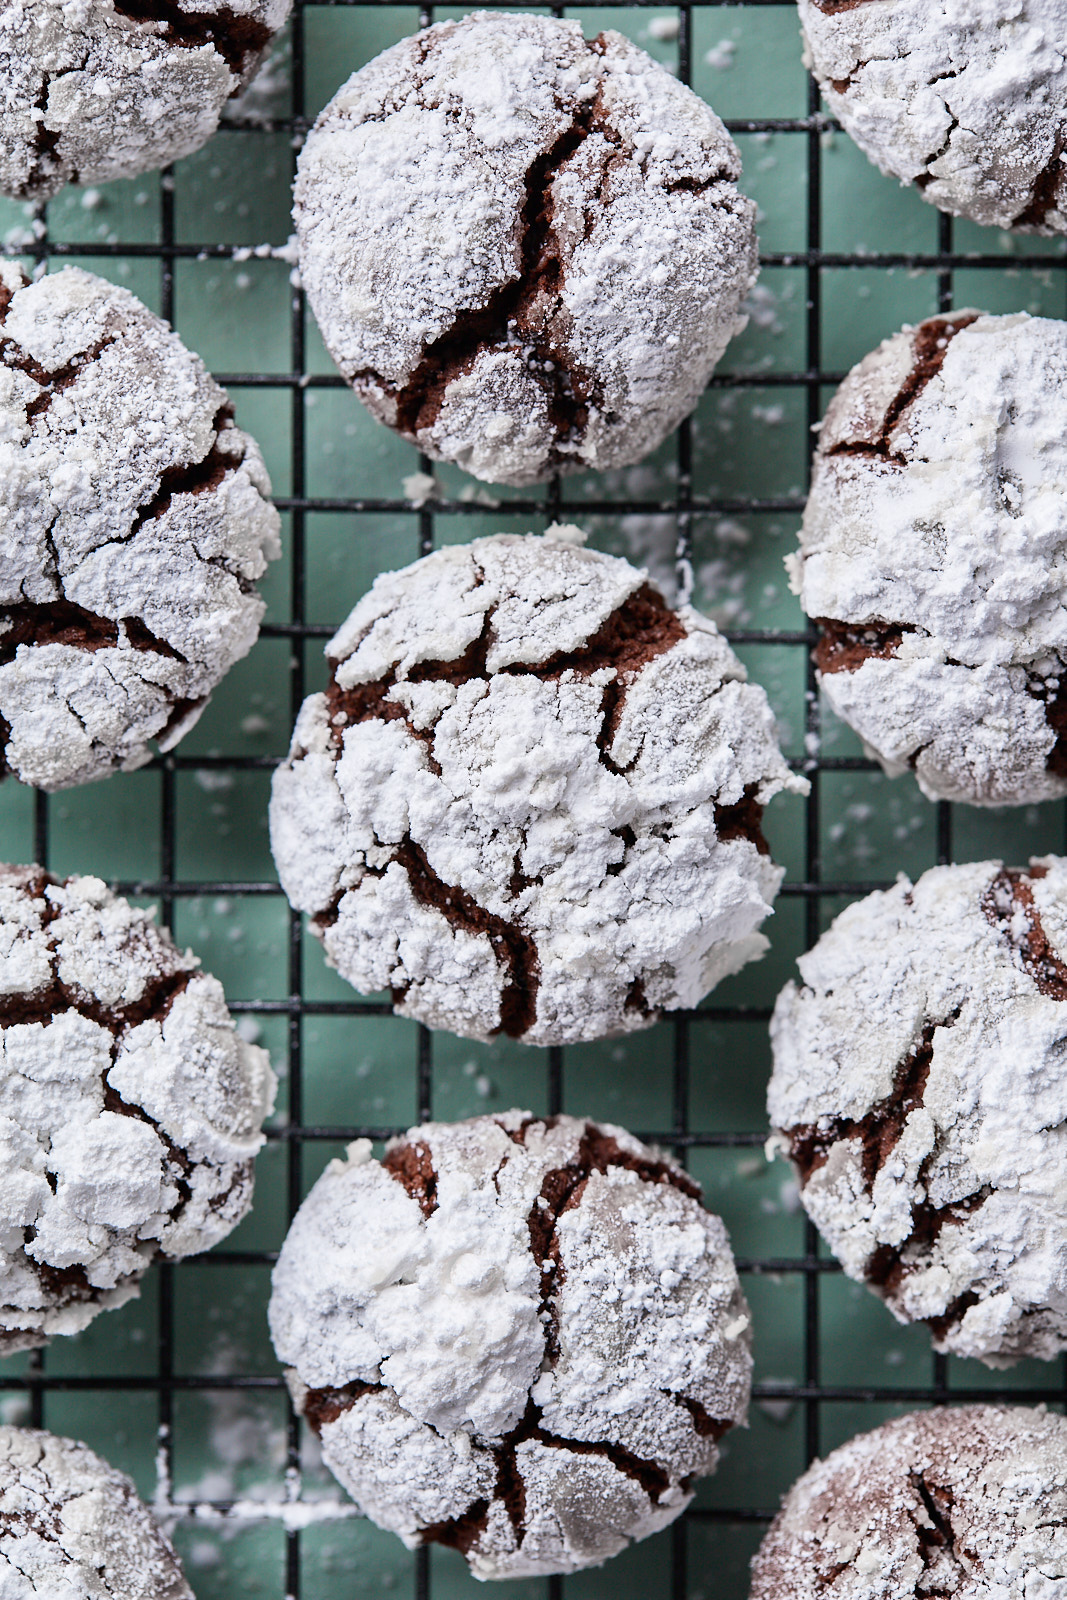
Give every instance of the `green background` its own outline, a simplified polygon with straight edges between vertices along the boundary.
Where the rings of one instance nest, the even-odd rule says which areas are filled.
[[[936,863],[1064,849],[1064,809],[1057,804],[999,813],[931,806],[908,777],[890,782],[863,760],[856,740],[812,696],[804,622],[781,567],[799,522],[813,423],[842,372],[899,325],[953,304],[1067,316],[1065,245],[953,224],[879,172],[821,115],[802,66],[794,7],[764,4],[567,9],[590,33],[616,26],[676,70],[687,40],[692,84],[733,127],[744,158],[742,186],[757,202],[764,265],[747,330],[731,347],[684,435],[638,466],[531,491],[491,490],[440,466],[433,506],[405,504],[404,479],[421,469],[416,452],[375,425],[339,381],[291,276],[289,186],[300,131],[355,68],[420,24],[414,7],[308,3],[277,45],[264,75],[208,146],[167,175],[63,192],[43,213],[0,201],[2,246],[52,270],[70,259],[125,285],[166,315],[230,388],[239,421],[259,438],[283,512],[285,553],[262,586],[270,608],[261,642],[231,673],[175,757],[48,801],[9,781],[0,787],[0,857],[104,876],[154,902],[223,983],[248,1035],[268,1046],[283,1083],[251,1215],[213,1255],[149,1274],[139,1300],[43,1354],[0,1362],[0,1416],[83,1437],[178,1517],[174,1534],[198,1599],[466,1596],[479,1592],[456,1553],[435,1549],[419,1557],[355,1516],[290,1415],[264,1322],[270,1265],[293,1206],[354,1129],[404,1127],[425,1101],[443,1119],[520,1105],[613,1119],[680,1148],[729,1228],[755,1318],[756,1391],[749,1430],[732,1432],[685,1522],[590,1574],[510,1585],[513,1595],[741,1600],[762,1521],[809,1456],[913,1404],[996,1389],[1062,1395],[1062,1365],[1028,1362],[997,1376],[975,1362],[933,1359],[924,1330],[899,1328],[873,1296],[844,1280],[806,1229],[789,1169],[763,1158],[768,1009],[806,942],[864,888]],[[269,855],[265,815],[271,765],[285,752],[296,703],[323,682],[322,642],[380,570],[408,563],[428,544],[542,527],[556,515],[587,525],[595,546],[631,557],[670,589],[680,540],[691,561],[695,602],[718,620],[774,703],[786,752],[813,777],[812,801],[775,800],[765,830],[787,873],[766,959],[720,987],[696,1015],[631,1038],[556,1052],[430,1036],[343,985],[286,910]]]

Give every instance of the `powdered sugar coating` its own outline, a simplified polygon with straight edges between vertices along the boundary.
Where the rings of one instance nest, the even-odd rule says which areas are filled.
[[[159,7],[140,0],[4,0],[0,7],[0,191],[21,200],[46,200],[68,182],[93,183],[129,176],[168,164],[198,149],[214,134],[225,100],[249,83],[269,41],[287,19],[291,0],[177,0]]]
[[[392,988],[398,1012],[476,1039],[503,1031],[534,1044],[572,1042],[649,1026],[660,1010],[696,1004],[712,985],[766,948],[758,929],[782,879],[759,834],[761,807],[780,789],[805,792],[779,755],[769,705],[710,621],[686,606],[675,614],[629,562],[552,538],[501,535],[447,548],[379,578],[326,648],[334,676],[329,690],[304,701],[287,763],[274,775],[270,838],[281,881],[293,906],[308,913],[332,965],[363,991]]]
[[[252,584],[280,552],[278,515],[267,499],[271,487],[256,443],[234,425],[227,396],[172,332],[127,291],[74,267],[29,285],[15,264],[0,262],[0,514],[6,531],[0,556],[0,714],[6,735],[3,769],[49,791],[138,767],[153,755],[149,740],[169,750],[198,718],[216,682],[253,646],[264,607]]]
[[[813,1600],[829,1592],[837,1600],[913,1600],[914,1596],[952,1595],[955,1600],[1058,1600],[1067,1582],[1067,1419],[1040,1409],[978,1405],[905,1415],[855,1438],[811,1466],[789,1492],[754,1561],[751,1600]]]
[[[37,868],[3,867],[0,871],[0,1351],[32,1348],[58,1333],[77,1333],[101,1310],[128,1302],[149,1264],[160,1255],[173,1259],[208,1249],[230,1232],[251,1206],[253,1159],[263,1142],[260,1126],[272,1103],[275,1084],[267,1053],[237,1035],[218,980],[199,971],[195,956],[180,953],[147,911],[133,908],[94,877],[54,880]]]
[[[937,8],[918,0],[798,0],[808,57],[830,107],[855,142],[882,171],[914,185],[937,208],[984,224],[1050,235],[1067,233],[1067,0],[950,0]]]
[[[788,984],[779,997],[771,1027],[775,1063],[767,1101],[777,1144],[797,1162],[804,1206],[851,1277],[871,1283],[900,1321],[928,1321],[936,1347],[1002,1367],[1027,1354],[1048,1359],[1067,1346],[1067,1080],[1062,1069],[1067,1020],[1067,859],[1048,856],[1021,874],[993,862],[941,867],[850,905],[799,963],[803,985]]]
[[[6,1600],[194,1600],[173,1549],[137,1495],[133,1483],[81,1443],[42,1431],[4,1426],[0,1428],[0,1591]]]
[[[835,712],[854,728],[890,774],[913,767],[924,794],[981,805],[1033,803],[1067,793],[1067,748],[1060,748],[1060,731],[1067,726],[1067,684],[1061,692],[1067,650],[1067,323],[1017,314],[997,317],[962,311],[905,329],[885,342],[850,373],[829,407],[822,428],[798,555],[787,562],[804,610],[825,627],[818,655],[823,690]]]
[[[490,481],[523,485],[560,472],[624,465],[653,449],[694,406],[729,339],[746,324],[739,307],[757,272],[753,205],[735,190],[741,160],[723,125],[706,104],[621,35],[609,30],[587,44],[579,24],[542,16],[482,12],[435,25],[384,52],[351,78],[322,113],[300,156],[294,205],[303,280],[329,351],[368,409],[436,459],[451,461]]]
[[[424,1124],[391,1144],[381,1165],[362,1140],[326,1169],[296,1216],[274,1271],[269,1323],[298,1405],[321,1435],[324,1459],[367,1515],[414,1546],[432,1541],[459,1548],[481,1579],[563,1572],[594,1564],[675,1520],[691,1497],[688,1479],[714,1470],[720,1434],[744,1419],[750,1382],[749,1318],[722,1223],[699,1205],[699,1192],[680,1168],[618,1127],[513,1112],[454,1124]]]

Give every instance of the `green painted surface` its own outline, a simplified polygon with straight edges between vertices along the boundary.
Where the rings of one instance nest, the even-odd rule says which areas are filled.
[[[292,370],[290,264],[250,252],[287,243],[291,150],[288,132],[225,130],[174,173],[174,237],[184,245],[236,247],[237,259],[179,258],[174,274],[177,331],[222,374]],[[287,1592],[285,1540],[278,1520],[220,1523],[191,1509],[213,1501],[285,1499],[286,1419],[281,1392],[205,1386],[176,1392],[171,1423],[174,1498],[189,1509],[176,1533],[198,1600],[281,1599]],[[267,638],[230,675],[184,746],[174,783],[176,876],[187,882],[274,882],[265,826],[266,772],[236,772],[195,759],[284,753],[292,714],[289,642]],[[807,349],[806,268],[782,263],[763,271],[746,333],[729,349],[720,371],[760,378],[818,366],[838,374],[901,323],[937,309],[936,272],[874,266],[821,272],[821,348]],[[401,479],[419,468],[414,451],[376,426],[347,391],[267,389],[234,384],[238,419],[259,437],[279,495],[293,493],[293,408],[306,429],[305,491],[313,497],[402,497]],[[693,494],[699,498],[794,498],[802,494],[810,441],[803,388],[755,383],[707,392],[693,422]],[[406,1020],[313,1014],[299,1022],[305,1122],[318,1127],[404,1124],[416,1115],[417,1030]],[[795,14],[790,4],[695,6],[692,23],[693,85],[727,118],[804,116],[808,102]],[[854,884],[921,872],[937,859],[936,813],[911,780],[846,770],[822,776],[818,836],[824,878]],[[186,1381],[278,1376],[265,1327],[268,1267],[188,1261],[173,1272],[173,1371]],[[692,517],[694,599],[731,630],[798,629],[803,620],[781,568],[798,516],[705,510]],[[55,797],[48,806],[49,861],[55,869],[151,883],[162,874],[162,773],[156,768]],[[565,1580],[567,1598],[742,1600],[759,1525],[714,1517],[689,1521],[687,1575],[674,1568],[683,1544],[667,1532],[599,1571]],[[282,1000],[290,991],[287,911],[278,895],[206,893],[177,898],[174,928],[239,1001]],[[873,169],[840,132],[815,135],[821,167],[822,246],[840,254],[936,250],[937,213]],[[899,1328],[871,1296],[832,1273],[819,1276],[818,1371],[823,1383],[847,1388],[925,1386],[934,1372],[925,1333]],[[564,1052],[564,1108],[666,1131],[674,1118],[674,1029],[665,1024],[644,1035]],[[419,516],[312,512],[306,518],[305,620],[336,625],[379,571],[415,558]],[[690,1163],[746,1261],[801,1257],[805,1232],[788,1171],[751,1146],[696,1149]],[[689,1027],[688,1118],[697,1131],[761,1133],[769,1053],[764,1022],[701,1020]],[[772,1507],[805,1462],[805,1406],[766,1398],[754,1404],[750,1429],[726,1439],[719,1475],[700,1486],[696,1508],[716,1513]],[[300,1536],[299,1565],[303,1600],[415,1595],[414,1560],[395,1539],[351,1518],[316,1521]],[[671,576],[678,528],[673,514],[582,517],[584,501],[614,497],[672,501],[678,489],[677,452],[670,441],[651,460],[621,472],[565,481],[564,514],[589,525],[593,542]],[[547,1054],[505,1041],[482,1047],[440,1035],[431,1044],[434,1112],[452,1118],[513,1105],[547,1108]],[[1067,316],[1063,244],[1018,240],[957,224],[957,248],[992,253],[1003,262],[956,272],[957,304]],[[159,1404],[153,1388],[121,1393],[86,1388],[45,1392],[45,1424],[84,1438],[154,1492]],[[314,115],[351,71],[418,24],[413,7],[306,6],[305,111]],[[151,1273],[140,1299],[45,1353],[46,1376],[151,1379],[158,1374],[161,1279]],[[807,249],[808,133],[741,133],[745,188],[758,202],[763,250],[783,254]],[[78,247],[159,242],[162,180],[154,176],[60,195],[49,208],[50,237]],[[746,1274],[755,1323],[756,1382],[789,1388],[805,1381],[805,1288],[799,1273]],[[287,1019],[271,1014],[244,1020],[269,1048],[283,1080],[274,1138],[260,1159],[256,1208],[222,1250],[276,1251],[284,1234],[288,1202]],[[957,859],[1064,848],[1062,806],[998,813],[954,809],[953,836]],[[804,905],[784,895],[772,923],[770,956],[720,988],[709,1004],[768,1008],[805,941]],[[744,643],[739,652],[773,699],[789,754],[805,754],[805,652],[795,644]],[[590,33],[615,25],[674,67],[673,7],[575,11]],[[481,492],[468,514],[435,518],[438,543],[527,527],[504,491]],[[9,782],[0,786],[0,857],[23,861],[34,854],[34,796]],[[805,805],[779,798],[768,811],[767,834],[792,883],[805,876]],[[161,305],[158,259],[84,254],[74,258]],[[850,1400],[820,1406],[822,1450],[901,1408]],[[948,1361],[949,1385],[1013,1388],[1050,1379],[1037,1362],[995,1377],[973,1362]],[[302,993],[315,1002],[352,998],[309,938],[301,945]],[[477,1588],[455,1554],[434,1550],[429,1569],[433,1597],[472,1596]],[[288,41],[280,43],[257,107],[274,118],[291,111]],[[290,621],[292,526],[286,517],[286,556],[265,583],[272,623]],[[293,1149],[295,1172],[305,1190],[340,1144],[324,1138]],[[0,201],[0,238],[17,247],[33,242],[26,209]],[[856,738],[825,714],[821,752],[831,758],[859,754]],[[24,1418],[24,1400],[2,1380],[26,1372],[24,1356],[0,1364],[0,1412]],[[305,1499],[342,1499],[305,1444]],[[309,315],[305,359],[309,373],[333,372]],[[438,469],[443,493],[457,498],[474,487],[456,470]],[[309,690],[324,677],[316,640],[302,651]],[[547,1595],[543,1581],[510,1586],[524,1600]],[[830,895],[821,907],[823,925],[847,902]]]

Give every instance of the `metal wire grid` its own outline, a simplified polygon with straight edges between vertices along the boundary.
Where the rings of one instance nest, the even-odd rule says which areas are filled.
[[[955,251],[952,218],[939,216],[937,252],[831,253],[821,249],[821,140],[835,121],[821,111],[817,84],[809,78],[806,117],[728,119],[733,133],[789,133],[806,144],[807,213],[805,250],[761,254],[762,267],[803,267],[806,286],[805,366],[803,371],[715,375],[711,388],[780,387],[804,390],[808,428],[820,420],[823,391],[844,375],[821,368],[822,272],[829,268],[904,268],[936,271],[940,311],[952,310],[955,269],[1004,269],[1004,255]],[[819,1254],[817,1230],[807,1221],[803,1256],[738,1258],[741,1274],[799,1274],[805,1284],[803,1382],[796,1387],[757,1383],[753,1397],[803,1404],[806,1461],[820,1451],[820,1410],[828,1402],[935,1404],[997,1398],[1063,1404],[1067,1399],[1067,1364],[1063,1382],[1027,1388],[949,1388],[946,1357],[931,1354],[931,1382],[920,1386],[842,1386],[820,1382],[820,1279],[839,1265]],[[310,512],[410,512],[416,507],[401,498],[310,498],[306,491],[306,389],[344,387],[341,377],[306,371],[304,294],[294,287],[290,307],[290,372],[217,373],[223,385],[288,390],[291,397],[291,493],[274,502],[290,516],[290,621],[264,625],[261,636],[289,639],[293,718],[304,697],[304,641],[331,636],[333,627],[308,623],[305,613],[305,520]],[[283,1379],[269,1375],[185,1376],[174,1372],[174,1266],[158,1264],[157,1372],[152,1376],[51,1376],[44,1351],[33,1353],[25,1376],[0,1374],[0,1391],[26,1391],[33,1425],[43,1425],[45,1394],[54,1391],[141,1391],[157,1394],[161,1482],[171,1483],[174,1396],[183,1390],[283,1390]],[[230,1001],[232,1012],[287,1017],[288,1121],[268,1135],[287,1147],[287,1206],[290,1219],[302,1199],[301,1151],[307,1142],[389,1138],[402,1126],[315,1126],[302,1120],[302,1020],[313,1015],[365,1016],[391,1013],[389,1003],[364,1000],[318,1001],[304,997],[301,917],[289,911],[287,999]],[[279,757],[167,755],[153,764],[161,773],[161,871],[158,880],[116,882],[119,892],[159,896],[163,920],[170,925],[178,897],[281,895],[275,881],[183,880],[176,875],[176,774],[184,769],[272,769]],[[688,574],[694,514],[800,513],[802,497],[696,497],[692,492],[692,427],[687,419],[677,432],[677,490],[671,498],[584,498],[573,510],[589,515],[670,515],[676,520],[678,572]],[[693,1147],[761,1147],[766,1131],[714,1132],[691,1128],[689,1109],[691,1031],[710,1023],[767,1022],[770,1012],[758,1007],[712,1005],[672,1015],[672,1125],[641,1134],[672,1149],[683,1162]],[[156,243],[64,243],[49,239],[45,207],[36,214],[34,243],[5,249],[35,259],[40,269],[62,257],[146,257],[159,260],[162,316],[174,321],[174,262],[180,258],[232,258],[234,246],[176,242],[173,175],[162,174],[160,240]],[[780,890],[804,902],[806,948],[819,936],[822,900],[867,894],[879,883],[823,880],[820,859],[820,779],[828,771],[877,771],[869,759],[816,757],[793,761],[810,779],[811,792],[804,804],[804,879]],[[375,6],[383,0],[295,0],[292,16],[292,115],[280,118],[229,121],[226,126],[291,134],[295,146],[311,124],[305,113],[304,12],[313,5]],[[725,1524],[766,1523],[775,1508],[762,1506],[692,1507],[671,1528],[670,1600],[685,1600],[691,1590],[686,1531],[697,1520]],[[768,644],[807,652],[806,749],[819,750],[820,712],[811,653],[815,631],[735,629],[725,633],[734,644]],[[693,11],[703,4],[735,7],[790,6],[793,0],[696,0],[678,5],[678,77],[690,82]],[[431,1117],[433,1035],[418,1027],[417,1102],[419,1119]],[[435,547],[435,518],[471,512],[465,501],[436,499],[418,508],[420,554]],[[285,1600],[316,1600],[302,1580],[300,1530],[286,1529]],[[563,505],[558,479],[541,499],[510,499],[506,512],[553,520]],[[562,1110],[566,1052],[558,1046],[547,1051],[548,1111]],[[286,1484],[293,1498],[299,1495],[301,1423],[289,1406]],[[271,1265],[275,1252],[219,1249],[196,1261],[219,1266]],[[48,866],[50,825],[48,795],[35,793],[35,859]],[[952,860],[953,807],[937,804],[937,859]],[[414,1554],[415,1600],[431,1600],[430,1552],[425,1547]],[[583,7],[657,8],[654,0],[583,0]],[[1040,256],[1040,267],[1060,271],[1067,291],[1067,253]],[[546,1579],[548,1600],[563,1600],[566,1579]],[[421,8],[420,27],[433,21],[433,7]],[[515,0],[493,0],[498,8],[523,9]],[[230,1503],[216,1500],[212,1508],[224,1516]]]

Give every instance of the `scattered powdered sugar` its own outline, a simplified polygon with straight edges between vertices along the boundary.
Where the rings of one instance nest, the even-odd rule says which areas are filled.
[[[1056,320],[959,312],[908,328],[883,343],[849,374],[829,407],[822,427],[799,553],[786,562],[805,611],[824,629],[816,655],[826,698],[892,775],[912,767],[925,794],[982,805],[1033,803],[1067,793],[1067,611],[1062,603],[1067,573],[1067,324]]]
[[[788,984],[779,998],[771,1025],[775,1065],[768,1096],[775,1145],[793,1157],[802,1185],[802,1202],[851,1277],[870,1283],[901,1321],[927,1321],[938,1348],[1004,1367],[1025,1354],[1048,1359],[1067,1346],[1064,1240],[1067,1223],[1067,1079],[1062,1068],[1067,1032],[1067,858],[1048,857],[1021,873],[991,862],[937,868],[850,905],[799,963],[804,987]]]
[[[0,734],[4,735],[3,768],[44,789],[56,789],[138,767],[151,758],[150,740],[169,750],[195,722],[216,682],[253,646],[264,607],[252,584],[280,552],[278,515],[267,499],[271,488],[257,445],[232,422],[232,406],[197,358],[130,293],[74,267],[29,284],[15,264],[0,262],[0,512],[6,532],[0,557]]]
[[[229,1233],[251,1205],[253,1158],[263,1143],[260,1124],[271,1107],[275,1085],[267,1053],[238,1036],[216,979],[200,972],[192,954],[181,954],[145,910],[134,909],[91,876],[58,881],[36,868],[0,867],[0,1350],[39,1346],[53,1334],[78,1332],[102,1309],[121,1305],[136,1294],[138,1281],[156,1256],[174,1258],[208,1249]]]
[[[700,1192],[683,1170],[618,1127],[514,1112],[452,1124],[424,1124],[391,1143],[381,1164],[362,1140],[327,1168],[296,1216],[275,1269],[269,1315],[276,1351],[287,1367],[296,1403],[321,1437],[324,1459],[370,1519],[399,1534],[410,1548],[431,1541],[459,1549],[482,1579],[568,1571],[594,1564],[673,1521],[691,1499],[690,1480],[715,1469],[718,1437],[745,1417],[751,1369],[749,1318],[722,1223],[699,1205]]]
[[[303,280],[330,353],[369,409],[435,459],[451,461],[490,481],[522,485],[562,472],[624,465],[653,449],[694,406],[729,339],[745,326],[740,306],[757,273],[753,204],[736,191],[741,160],[723,125],[706,104],[624,37],[610,30],[586,43],[578,23],[540,16],[483,12],[435,25],[389,49],[353,76],[322,113],[301,154],[295,208]]]
[[[194,1600],[175,1553],[137,1495],[133,1483],[81,1443],[36,1430],[0,1427],[0,1593],[12,1600]]]
[[[328,645],[331,686],[303,703],[288,760],[275,776],[271,808],[271,846],[289,902],[310,915],[332,965],[364,992],[391,987],[398,1012],[476,1039],[502,1032],[535,1044],[573,1042],[649,1026],[661,1009],[695,1005],[713,985],[767,947],[758,931],[782,880],[759,831],[763,805],[779,790],[807,791],[779,754],[770,707],[712,623],[687,606],[674,613],[629,562],[575,545],[555,529],[551,538],[502,535],[440,550],[398,572],[381,575]]]
[[[153,5],[140,0],[6,0],[0,11],[0,190],[18,199],[45,200],[69,182],[94,183],[133,175],[168,164],[200,148],[215,132],[225,101],[249,83],[265,49],[288,15],[291,0],[230,0],[214,9],[210,0],[179,0]]]
[[[753,1563],[752,1600],[814,1600],[830,1592],[836,1600],[895,1600],[913,1596],[954,1596],[961,1600],[1059,1600],[1067,1579],[1067,1419],[1044,1410],[980,1405],[932,1410],[899,1417],[870,1432],[858,1436],[811,1466],[790,1490]]]
[[[957,0],[935,7],[922,0],[798,0],[809,60],[831,109],[857,144],[882,171],[917,186],[924,198],[943,210],[986,224],[1049,235],[1067,233],[1067,53],[1067,0]]]

